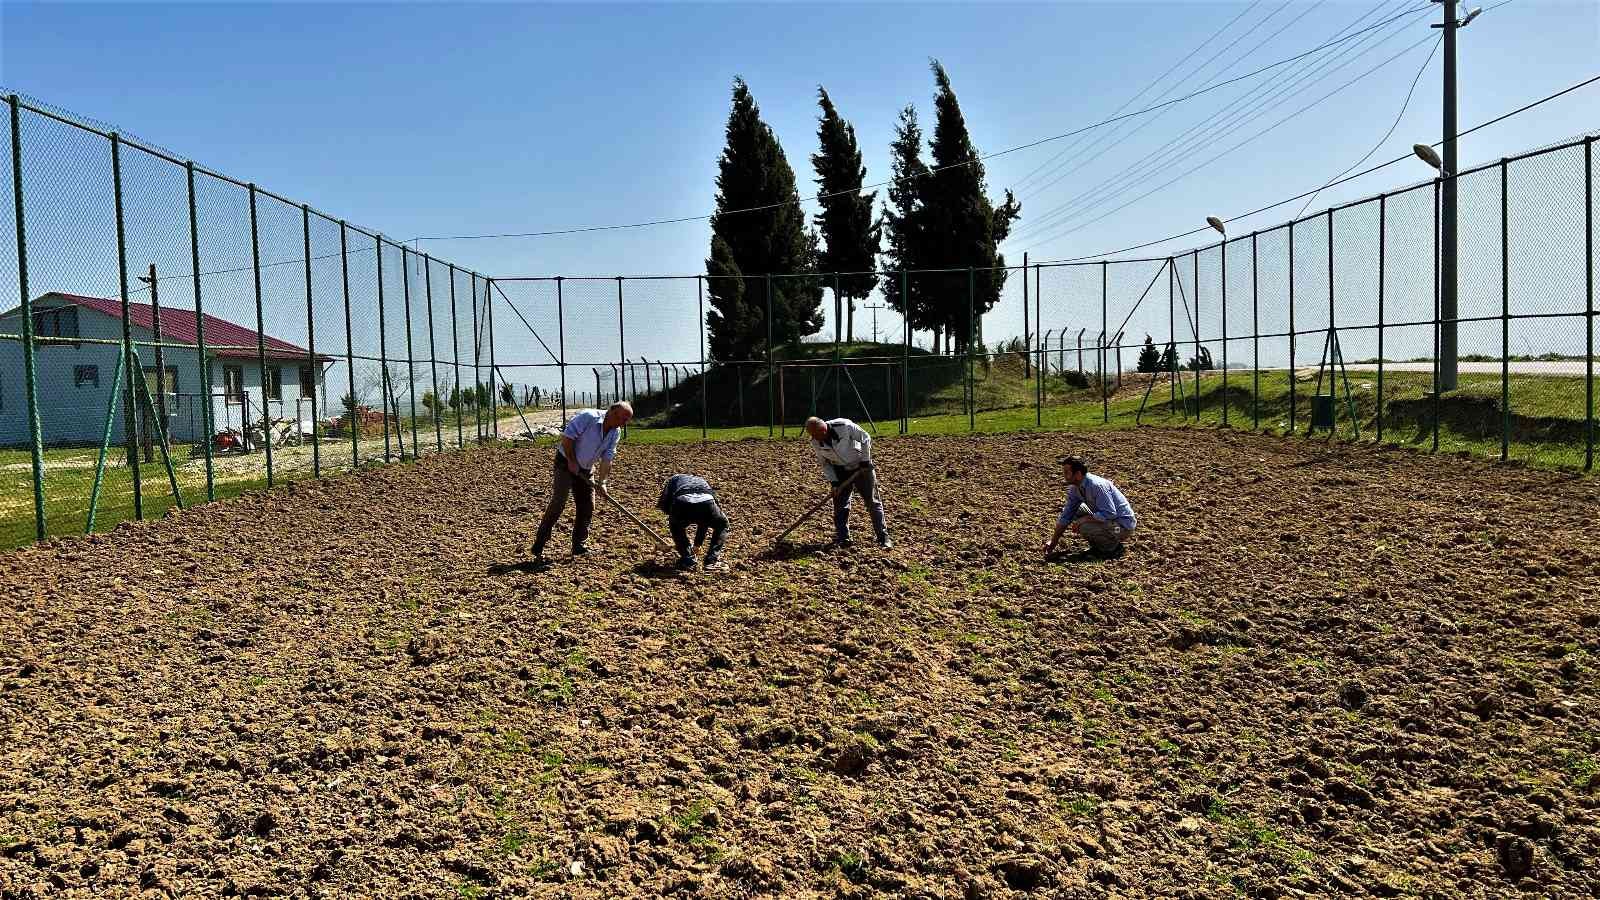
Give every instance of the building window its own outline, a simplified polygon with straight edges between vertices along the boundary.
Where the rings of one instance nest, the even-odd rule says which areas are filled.
[[[243,405],[245,401],[243,371],[241,366],[231,365],[224,365],[223,370],[223,389],[225,402],[232,405]]]
[[[267,368],[265,383],[265,399],[282,401],[282,368],[278,366],[271,366]]]
[[[97,365],[76,365],[73,370],[74,376],[74,386],[80,388],[87,385],[99,388],[99,371]]]
[[[33,314],[35,336],[42,338],[76,339],[80,336],[78,324],[78,309],[75,305],[37,311]],[[49,346],[50,342],[43,345]]]
[[[299,368],[299,397],[304,398],[312,398],[315,392],[316,380],[316,371],[314,366],[302,364]]]
[[[164,390],[167,395],[176,395],[178,391],[178,380],[176,367],[166,366],[166,376]],[[145,367],[144,372],[146,385],[152,396],[156,394],[158,390],[157,376],[155,367]]]

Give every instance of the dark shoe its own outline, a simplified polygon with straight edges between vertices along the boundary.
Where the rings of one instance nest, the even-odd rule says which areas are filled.
[[[581,545],[575,545],[572,549],[572,556],[587,556],[590,552],[586,545],[579,544]]]
[[[894,545],[892,539],[887,533],[878,536],[877,541],[879,547],[885,549],[891,549]]]
[[[695,558],[691,555],[684,555],[676,562],[676,568],[680,570],[691,570],[695,568],[696,564]]]
[[[704,567],[709,568],[719,564],[720,562],[720,556],[716,553],[711,553],[706,556],[703,563]]]
[[[1105,550],[1091,546],[1087,552],[1092,558],[1105,560],[1121,558],[1125,553],[1125,547],[1119,544],[1109,550]]]
[[[852,539],[847,535],[836,536],[832,542],[832,546],[837,547],[849,547],[853,545]]]

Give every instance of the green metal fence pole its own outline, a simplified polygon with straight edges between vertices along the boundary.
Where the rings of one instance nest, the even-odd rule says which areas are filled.
[[[1201,386],[1202,367],[1201,362],[1201,317],[1200,298],[1201,294],[1198,264],[1198,250],[1191,251],[1192,263],[1194,298],[1194,305],[1195,363],[1196,424],[1200,424],[1203,405]]]
[[[478,276],[476,272],[469,272],[469,290],[472,312],[473,354],[473,365],[474,387],[473,392],[476,442],[481,444],[485,435],[483,416],[483,381],[481,372],[482,340],[478,310],[479,306],[478,302],[479,296],[477,288]]]
[[[1329,402],[1332,409],[1332,420],[1329,431],[1330,438],[1336,437],[1337,433],[1337,390],[1333,365],[1338,344],[1335,322],[1334,220],[1332,207],[1327,210],[1326,241],[1327,258],[1328,306],[1327,350],[1329,381]],[[1355,424],[1352,410],[1352,424]]]
[[[443,446],[442,438],[441,409],[444,399],[439,392],[437,365],[438,361],[437,354],[431,283],[431,272],[432,260],[428,255],[423,254],[425,297],[427,305],[427,321],[429,336],[428,346],[430,370],[431,388],[434,399],[431,411],[435,433],[437,452],[442,452]]]
[[[1042,404],[1044,399],[1045,383],[1048,372],[1047,350],[1045,343],[1047,339],[1042,320],[1042,287],[1041,274],[1042,266],[1036,265],[1034,269],[1034,281],[1035,329],[1038,334],[1036,341],[1039,351],[1038,358],[1035,362],[1036,376],[1036,427],[1042,427]]]
[[[1385,346],[1385,307],[1386,291],[1385,282],[1386,246],[1386,193],[1380,193],[1379,200],[1378,258],[1377,311],[1378,333],[1377,338],[1376,415],[1376,441],[1381,444],[1384,436],[1384,409],[1385,405],[1384,384],[1385,364],[1384,360]]]
[[[109,395],[102,440],[98,454],[89,502],[89,507],[85,527],[85,534],[92,533],[95,524],[98,501],[102,486],[106,460],[108,454],[117,403],[117,396],[123,378],[125,357],[119,352]]]
[[[1169,376],[1169,415],[1177,406],[1177,384],[1178,372],[1176,343],[1175,296],[1176,265],[1174,257],[1168,257],[1166,263],[1169,279],[1169,342],[1166,349],[1171,355],[1167,368]],[[1186,421],[1187,418],[1186,405],[1183,414]]]
[[[840,340],[842,328],[843,304],[840,294],[840,276],[836,271],[833,275],[833,288],[835,311],[835,336],[833,349],[835,398],[834,409],[838,410],[841,405],[841,387],[838,368],[840,363]],[[890,396],[891,409],[893,405],[892,390]],[[815,407],[815,398],[813,398],[813,411]]]
[[[15,229],[25,387],[30,447],[36,540],[43,540],[46,534],[46,523],[43,475],[42,425],[38,407],[35,336],[27,264],[25,217],[20,140],[20,98],[15,94],[9,96]]]
[[[1102,328],[1100,342],[1100,374],[1102,401],[1103,424],[1109,424],[1109,399],[1107,369],[1109,358],[1106,342],[1109,337],[1108,330],[1108,261],[1102,260],[1101,266],[1102,274]],[[1198,278],[1197,276],[1196,293],[1197,297],[1196,308],[1196,317],[1198,322]]]
[[[909,434],[909,351],[911,344],[911,329],[909,316],[911,307],[908,291],[908,278],[906,270],[901,270],[901,293],[903,332],[901,394],[901,434]]]
[[[147,383],[143,378],[136,378],[134,382],[147,408],[152,410],[152,418],[158,433],[164,467],[175,503],[180,510],[185,506],[172,461],[164,421],[160,415],[155,414],[153,399]],[[136,364],[134,372],[142,372],[136,350],[134,356]],[[158,367],[158,379],[161,371]]]
[[[617,290],[617,303],[619,350],[619,395],[624,391],[628,381],[628,363],[625,344],[625,328],[623,276],[616,276]],[[637,387],[628,392],[628,398],[631,403]],[[625,426],[621,435],[626,439],[627,431]]]
[[[700,389],[702,412],[702,443],[708,439],[708,411],[707,390],[708,374],[706,369],[705,352],[705,321],[703,293],[703,276],[696,275],[697,297],[697,316],[699,324]]]
[[[769,438],[773,435],[775,428],[775,416],[776,410],[774,394],[775,380],[773,342],[773,304],[771,274],[767,273],[765,277],[767,338],[766,343],[767,369],[767,386],[769,421]],[[620,280],[619,282],[619,299],[620,297]]]
[[[304,266],[308,344],[307,358],[309,367],[312,416],[312,434],[313,478],[321,478],[320,435],[321,418],[318,397],[318,385],[322,375],[316,352],[315,320],[314,316],[311,242],[309,221],[310,217],[309,205],[302,204],[302,218],[305,267]],[[302,390],[308,389],[302,384]]]
[[[357,389],[354,364],[353,334],[349,283],[349,255],[347,239],[347,224],[342,218],[339,222],[343,306],[346,342],[346,356],[350,403],[347,424],[350,430],[352,471],[360,467],[359,451],[359,435],[360,431],[359,396]]]
[[[213,385],[211,361],[207,352],[205,336],[206,332],[202,298],[202,284],[197,219],[197,206],[195,186],[195,164],[188,160],[185,164],[187,187],[191,266],[195,306],[197,359],[201,382],[204,390],[202,408],[203,446],[207,502],[216,500],[213,455],[214,431]]]
[[[1594,399],[1595,376],[1594,371],[1595,294],[1594,285],[1595,254],[1593,235],[1594,185],[1592,153],[1595,138],[1591,136],[1585,140],[1584,149],[1585,193],[1586,323],[1586,430],[1585,471],[1592,470],[1594,457],[1596,422]]]
[[[131,471],[135,519],[143,520],[142,484],[138,452],[137,419],[133,399],[132,382],[139,374],[134,367],[127,266],[125,225],[120,157],[120,136],[114,132],[110,137],[111,142],[120,299],[120,309],[122,317],[122,349],[129,380],[128,394],[124,407],[125,442]]]
[[[456,270],[454,264],[447,264],[450,287],[449,291],[451,316],[453,361],[452,367],[454,387],[453,394],[457,402],[454,407],[457,429],[458,449],[464,448],[464,425],[462,408],[467,399],[465,394],[460,389],[459,330],[456,291]]]
[[[268,403],[268,390],[270,382],[266,362],[264,326],[264,314],[258,232],[257,199],[257,187],[252,183],[248,184],[253,276],[257,331],[257,357],[260,383],[262,388],[262,425],[267,483],[269,488],[274,485],[274,460],[272,450],[272,433]],[[136,369],[131,371],[130,376],[137,373]]]
[[[154,358],[157,388],[151,413],[152,417],[160,420],[163,427],[159,429],[164,435],[167,415],[164,386],[165,378],[164,353],[163,348],[164,336],[159,299],[158,277],[155,263],[149,265],[149,280],[150,288],[152,329],[154,345]],[[145,391],[148,395],[148,384]]]
[[[1259,429],[1260,419],[1260,376],[1259,343],[1260,337],[1259,314],[1258,247],[1258,233],[1253,231],[1251,235],[1252,306],[1252,332],[1253,352],[1252,375],[1252,429]]]
[[[489,363],[491,373],[497,373],[495,337],[492,299],[495,288],[493,279],[484,277],[484,295]],[[498,403],[499,391],[492,388],[490,399],[491,418],[490,423],[490,430],[494,438],[499,438],[498,420]],[[503,373],[499,373],[503,382],[504,378]],[[491,384],[495,380],[491,377]]]
[[[416,405],[414,354],[414,343],[412,331],[411,302],[409,284],[409,250],[400,244],[404,311],[404,319],[406,334],[409,410],[411,421],[412,451],[414,458],[420,457],[420,444],[419,431],[415,415]]]
[[[1295,322],[1295,292],[1294,221],[1288,224],[1288,264],[1287,268],[1288,290],[1288,326],[1289,354],[1288,383],[1289,401],[1289,429],[1291,434],[1297,433],[1297,399],[1295,357],[1296,345]]]
[[[1230,397],[1229,393],[1227,308],[1227,241],[1225,237],[1220,245],[1221,265],[1221,318],[1222,382],[1222,426],[1229,426],[1229,411]]]
[[[390,390],[386,338],[386,317],[382,257],[383,236],[379,234],[375,239],[376,279],[380,368],[379,385],[384,437],[384,459],[386,465],[392,461],[392,451],[389,420],[390,402]],[[401,440],[400,455],[404,459],[404,444]],[[400,431],[396,420],[396,432]]]
[[[969,265],[968,270],[968,326],[966,338],[966,385],[969,431],[975,431],[975,393],[974,344],[976,331],[975,318],[975,268]]]
[[[561,401],[562,420],[564,425],[567,418],[567,384],[564,339],[564,323],[563,280],[562,276],[555,276],[558,319],[558,347],[560,356],[558,363],[561,391]],[[702,314],[701,330],[703,336],[704,326]]]
[[[1509,383],[1509,332],[1510,328],[1509,295],[1509,219],[1507,194],[1508,182],[1508,160],[1501,158],[1500,167],[1501,201],[1500,205],[1501,235],[1502,313],[1501,317],[1502,335],[1501,373],[1502,427],[1500,459],[1505,462],[1509,457],[1509,441],[1511,426]]]

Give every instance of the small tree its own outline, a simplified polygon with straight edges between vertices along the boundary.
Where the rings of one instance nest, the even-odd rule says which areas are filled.
[[[1142,373],[1153,373],[1158,372],[1161,364],[1162,354],[1156,346],[1151,335],[1147,334],[1137,362],[1136,371]]]
[[[462,407],[464,402],[462,393],[459,386],[454,386],[449,393],[447,403],[451,410],[459,411]]]
[[[426,390],[421,397],[421,404],[431,413],[436,415],[442,412],[442,405],[436,393],[431,390]]]
[[[1159,365],[1159,371],[1168,372],[1176,370],[1177,362],[1177,354],[1175,344],[1169,343],[1161,354]]]
[[[509,383],[502,383],[500,391],[501,402],[507,405],[515,405],[515,392],[513,386]]]
[[[1208,348],[1202,345],[1199,349],[1198,357],[1191,357],[1186,364],[1186,368],[1192,371],[1208,371],[1214,368],[1212,356]]]

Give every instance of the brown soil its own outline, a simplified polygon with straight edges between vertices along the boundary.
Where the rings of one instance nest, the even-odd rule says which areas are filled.
[[[1489,898],[1522,891],[1581,898],[1600,892],[1600,545],[1596,483],[1462,460],[1213,431],[1154,431],[884,441],[880,466],[896,548],[821,549],[827,513],[804,527],[801,547],[772,555],[764,548],[822,483],[798,443],[624,448],[615,490],[645,517],[663,476],[681,469],[709,474],[734,522],[729,572],[681,574],[621,517],[601,507],[593,557],[518,571],[545,489],[548,449],[477,450],[290,488],[0,557],[0,896],[655,896],[1309,896],[1335,893]],[[1038,555],[1062,493],[1051,457],[1084,450],[1129,493],[1141,516],[1138,540],[1123,560],[1043,562]]]

